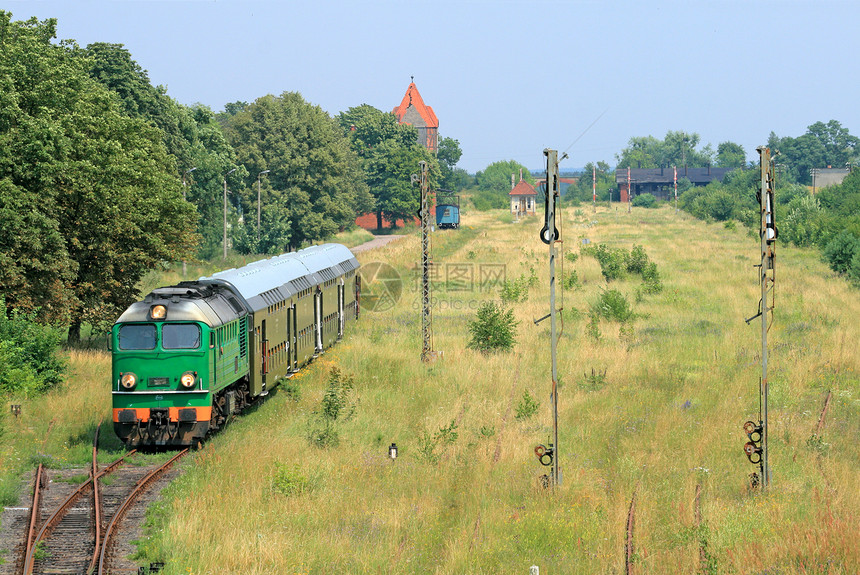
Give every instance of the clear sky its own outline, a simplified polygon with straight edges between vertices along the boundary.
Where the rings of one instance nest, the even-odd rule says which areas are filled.
[[[456,0],[176,1],[5,1],[15,20],[58,18],[58,36],[85,45],[94,42],[123,43],[156,84],[165,85],[173,98],[184,104],[202,103],[218,111],[227,103],[295,90],[333,115],[364,102],[388,112],[398,105],[413,75],[423,97],[440,119],[440,135],[458,139],[464,152],[459,165],[472,173],[495,161],[514,159],[533,169],[542,167],[544,147],[567,150],[571,157],[561,165],[569,170],[599,159],[615,165],[615,156],[634,135],[663,138],[670,129],[696,132],[714,147],[727,139],[743,145],[751,160],[773,130],[778,136],[799,136],[814,122],[836,119],[854,135],[860,135],[860,68],[860,2],[747,0],[707,1]],[[601,117],[578,141],[574,142],[597,118]]]

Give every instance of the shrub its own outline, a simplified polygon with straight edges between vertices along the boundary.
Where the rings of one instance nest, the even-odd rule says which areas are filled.
[[[657,201],[656,197],[649,193],[643,193],[633,198],[632,202],[632,206],[637,207],[652,208],[657,207]]]
[[[615,321],[624,322],[632,319],[635,315],[626,297],[620,291],[612,289],[602,291],[598,301],[592,305],[592,315]]]
[[[526,420],[533,416],[538,410],[540,405],[538,401],[530,394],[528,390],[525,390],[522,398],[516,409],[516,413],[515,418],[518,420]]]
[[[824,255],[826,260],[832,269],[839,273],[845,273],[850,269],[855,253],[860,252],[860,240],[850,230],[843,230],[832,239],[824,248]]]
[[[513,310],[498,305],[494,302],[490,301],[481,304],[478,310],[476,319],[467,326],[472,337],[466,347],[485,353],[489,353],[497,351],[509,351],[515,344],[517,322],[514,318]]]
[[[321,448],[334,447],[339,444],[339,433],[337,427],[338,423],[349,420],[355,413],[356,406],[351,396],[354,387],[353,376],[342,374],[338,367],[333,367],[330,372],[326,390],[322,399],[320,409],[313,413],[309,422],[307,437],[309,442],[313,445]]]
[[[448,426],[441,427],[438,431],[432,434],[428,431],[423,432],[418,443],[418,454],[427,462],[436,465],[440,458],[440,454],[436,452],[437,447],[449,445],[455,443],[458,437],[457,426],[456,421],[452,420]]]
[[[275,471],[271,480],[271,490],[286,496],[300,495],[309,490],[310,482],[307,477],[301,471],[298,465],[288,465],[277,461]]]
[[[644,290],[646,293],[653,294],[659,293],[663,290],[663,286],[659,272],[656,263],[650,261],[645,267],[641,273],[644,286]]]
[[[582,285],[578,277],[578,274],[576,270],[572,270],[572,271],[566,274],[565,275],[562,281],[562,285],[564,289],[573,290],[581,289]]]
[[[626,250],[619,248],[612,248],[604,244],[599,244],[594,248],[587,250],[589,254],[594,256],[598,261],[601,267],[601,272],[607,282],[624,277],[629,255]]]
[[[643,246],[637,245],[634,244],[626,264],[626,270],[630,273],[641,275],[650,262],[650,260]]]
[[[17,310],[8,310],[4,300],[0,297],[0,392],[15,393],[30,395],[48,390],[62,381],[65,364],[56,354],[62,338],[60,331],[54,328],[37,323],[35,313],[25,314]]]

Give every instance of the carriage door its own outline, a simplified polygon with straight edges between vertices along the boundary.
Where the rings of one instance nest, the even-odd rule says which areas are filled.
[[[267,322],[264,318],[261,323],[261,339],[260,343],[261,349],[261,375],[262,389],[265,390],[267,381],[267,374],[269,370],[269,366],[268,364],[269,358],[268,347],[267,330],[266,326]]]
[[[322,292],[318,286],[314,294],[315,308],[315,316],[316,350],[317,353],[321,352],[323,348],[322,341]]]
[[[293,302],[290,308],[291,316],[291,333],[292,337],[291,342],[292,357],[291,364],[292,371],[298,371],[298,354],[297,315],[296,310],[297,312],[296,304]]]
[[[343,338],[345,320],[344,313],[344,295],[345,287],[343,278],[341,278],[337,284],[338,294],[338,339]]]
[[[355,298],[354,302],[355,308],[355,319],[358,320],[360,313],[360,296],[361,288],[360,275],[356,272],[354,276],[355,294]]]

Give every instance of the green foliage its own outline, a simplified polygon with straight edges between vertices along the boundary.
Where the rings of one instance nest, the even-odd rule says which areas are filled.
[[[586,247],[582,250],[584,254],[593,256],[597,259],[601,267],[601,272],[607,282],[624,278],[626,274],[627,262],[630,254],[622,248],[614,248],[604,244],[598,244]]]
[[[521,421],[529,419],[538,411],[540,404],[529,392],[528,390],[524,390],[523,396],[516,408],[516,413],[515,418]]]
[[[339,444],[339,438],[338,425],[352,418],[356,410],[356,404],[352,396],[354,388],[354,381],[351,375],[343,374],[338,367],[332,367],[329,376],[325,392],[321,402],[320,409],[314,412],[309,422],[307,438],[311,444],[321,448],[334,447]]]
[[[437,465],[442,455],[436,451],[440,447],[445,447],[454,444],[458,438],[457,425],[455,420],[452,420],[448,426],[443,426],[439,430],[432,434],[428,431],[424,431],[419,438],[418,443],[418,455],[425,461],[433,465]]]
[[[586,335],[589,339],[595,343],[599,343],[602,338],[602,335],[600,330],[599,323],[600,318],[599,318],[598,314],[591,312],[593,313],[589,313],[589,321],[586,325]]]
[[[584,373],[582,382],[579,386],[582,390],[590,392],[598,391],[604,388],[607,382],[606,376],[607,372],[606,368],[602,372],[593,368],[592,368],[590,373]]]
[[[79,335],[81,322],[108,322],[137,297],[136,285],[144,273],[166,261],[176,261],[190,255],[196,242],[194,208],[183,201],[174,158],[167,153],[162,131],[141,118],[128,117],[119,99],[90,75],[95,58],[72,43],[52,43],[56,33],[56,20],[12,22],[10,13],[0,11],[0,35],[3,39],[3,56],[0,60],[0,158],[0,214],[19,214],[0,220],[0,277],[9,307],[31,310],[40,306],[47,321],[72,323],[69,336],[73,342]]]
[[[782,223],[779,227],[779,239],[803,247],[810,247],[820,240],[822,227],[820,205],[818,199],[807,194],[793,198],[787,207],[788,214],[782,219]]]
[[[48,390],[62,381],[65,365],[57,354],[58,347],[63,335],[56,329],[37,323],[35,313],[26,314],[18,310],[8,310],[4,300],[0,297],[0,393],[20,394],[26,397]]]
[[[527,301],[530,288],[536,286],[538,282],[537,276],[533,266],[531,266],[529,275],[521,274],[518,278],[503,281],[500,288],[500,299],[506,303],[515,303]]]
[[[516,343],[516,328],[519,322],[515,320],[513,310],[504,308],[491,301],[487,301],[481,304],[478,310],[476,319],[470,322],[468,326],[471,337],[467,347],[486,354],[499,351],[510,351]]]
[[[447,169],[446,176],[453,178],[453,166],[459,159],[459,145],[455,139],[443,138],[439,145],[442,155],[439,159],[420,145],[415,128],[406,124],[399,124],[392,113],[381,111],[365,103],[340,114],[335,119],[346,138],[352,151],[358,159],[363,173],[360,177],[370,194],[369,201],[363,203],[354,211],[364,213],[374,210],[380,216],[392,221],[414,217],[419,208],[419,195],[416,188],[411,182],[411,175],[418,172],[420,160],[427,162],[429,170],[429,181],[431,189],[437,189],[440,176],[440,162],[444,163]]]
[[[743,168],[746,164],[746,153],[742,145],[729,141],[719,143],[717,150],[716,161],[716,166],[722,168]]]
[[[276,461],[275,467],[270,486],[272,491],[288,497],[302,495],[311,489],[312,483],[305,474],[303,474],[300,468],[297,464],[290,465]]]
[[[566,273],[562,281],[562,285],[564,289],[571,290],[577,290],[583,288],[579,278],[576,270],[572,270]]]
[[[455,191],[457,191],[470,184],[468,176],[463,179],[464,170],[457,171],[455,167],[462,155],[462,151],[459,141],[455,139],[446,137],[441,137],[438,143],[437,158],[439,162],[440,174],[440,188]]]
[[[663,286],[660,274],[657,268],[657,264],[653,262],[649,262],[644,268],[641,273],[645,293],[654,294],[662,292]]]
[[[656,197],[649,193],[644,193],[634,197],[631,204],[635,207],[654,208],[659,207]]]
[[[788,176],[791,180],[807,185],[812,185],[812,169],[829,166],[842,167],[855,158],[860,145],[860,138],[854,136],[835,119],[825,123],[820,121],[808,126],[807,132],[797,138],[776,136],[772,131],[768,139],[768,146],[773,150],[780,150],[779,162],[787,167]]]
[[[343,374],[338,367],[332,367],[329,376],[325,393],[321,403],[321,415],[327,420],[334,422],[340,420],[348,420],[354,415],[356,407],[351,396],[354,389],[354,380],[353,375]]]
[[[237,163],[244,167],[235,173],[232,183],[228,179],[228,186],[238,191],[244,213],[256,213],[257,178],[265,169],[270,172],[261,178],[262,212],[281,229],[289,232],[267,239],[268,251],[276,250],[282,246],[298,247],[306,243],[322,240],[352,224],[358,212],[364,213],[372,207],[372,200],[362,174],[362,167],[358,156],[351,148],[350,141],[336,121],[320,108],[305,101],[299,93],[286,92],[278,96],[266,95],[225,120],[224,135],[235,150]]]
[[[643,137],[634,137],[629,140],[628,146],[615,156],[618,161],[617,169],[630,167],[637,168],[657,168],[663,166],[675,166],[705,167],[712,164],[714,159],[714,152],[709,144],[697,150],[700,140],[699,134],[680,131],[668,131],[663,141],[651,136]]]
[[[612,321],[625,322],[635,317],[635,315],[625,295],[617,290],[611,289],[609,290],[602,290],[598,300],[592,304],[591,309],[592,316],[601,317]]]
[[[634,244],[626,263],[626,270],[630,273],[641,275],[644,271],[650,262],[650,260],[643,246]]]
[[[847,230],[843,230],[832,239],[825,247],[823,251],[824,256],[831,269],[839,273],[847,273],[852,267],[852,262],[856,253],[860,253],[860,239],[852,232]]]

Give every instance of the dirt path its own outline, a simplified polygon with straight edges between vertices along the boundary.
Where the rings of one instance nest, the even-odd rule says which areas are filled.
[[[352,254],[357,254],[369,250],[384,246],[391,242],[399,239],[405,237],[404,235],[388,235],[386,236],[379,236],[369,241],[355,247],[351,248]]]

